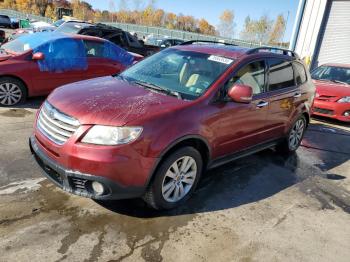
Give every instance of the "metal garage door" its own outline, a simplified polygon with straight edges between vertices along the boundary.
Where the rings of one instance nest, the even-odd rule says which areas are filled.
[[[325,20],[322,28],[320,34],[319,50],[318,59],[315,60],[315,66],[321,65],[327,63],[345,63],[350,64],[350,1],[340,0],[330,0],[328,8],[326,12]]]

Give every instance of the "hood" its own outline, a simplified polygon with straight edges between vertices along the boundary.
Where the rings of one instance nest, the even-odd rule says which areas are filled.
[[[55,90],[48,98],[48,102],[62,112],[79,120],[80,124],[94,124],[105,125],[122,126],[136,119],[140,120],[177,109],[189,104],[189,101],[184,101],[168,95],[156,93],[122,80],[110,76],[108,77],[97,78],[66,85]]]
[[[322,97],[331,99],[332,100],[337,100],[345,96],[350,96],[350,85],[340,84],[326,81],[322,81],[314,80],[314,81],[316,88],[316,98],[322,98]]]
[[[5,61],[12,57],[11,55],[5,54],[0,54],[0,62]]]

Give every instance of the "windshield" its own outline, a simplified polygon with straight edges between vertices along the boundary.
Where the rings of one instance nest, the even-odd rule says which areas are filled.
[[[312,75],[312,79],[319,80],[323,80],[336,82],[340,82],[348,84],[350,84],[350,68],[341,67],[329,66],[321,66],[313,71],[311,75]]]
[[[68,22],[63,24],[56,29],[57,32],[66,33],[75,34],[77,33],[83,28],[91,25],[92,24],[77,22]]]
[[[66,21],[63,19],[59,19],[61,20],[57,20],[54,24],[53,22],[53,26],[58,27],[64,23]]]
[[[224,71],[233,63],[232,59],[212,55],[203,53],[184,51],[176,49],[167,49],[152,56],[140,62],[123,72],[120,76],[121,77],[131,82],[142,83],[154,86],[171,91],[179,93],[183,99],[193,100],[205,93],[205,92]]]
[[[66,38],[68,37],[63,34],[61,34],[53,32],[38,32],[40,33],[30,34],[25,34],[21,35],[17,38],[1,46],[1,48],[11,53],[18,53],[20,54],[36,48],[42,45],[47,42],[62,38]]]

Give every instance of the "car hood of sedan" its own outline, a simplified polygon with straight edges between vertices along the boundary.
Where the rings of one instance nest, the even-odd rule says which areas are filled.
[[[342,84],[335,83],[326,81],[320,81],[314,80],[315,85],[317,94],[321,96],[330,96],[339,97],[350,96],[350,85]]]
[[[140,120],[160,114],[178,109],[189,104],[189,102],[174,97],[144,89],[144,88],[119,79],[115,77],[110,76],[83,81],[63,86],[55,90],[48,98],[48,102],[62,112],[79,120],[80,124],[92,124],[105,125],[122,126],[136,119]]]
[[[0,62],[5,61],[12,57],[11,55],[1,54],[0,55]]]

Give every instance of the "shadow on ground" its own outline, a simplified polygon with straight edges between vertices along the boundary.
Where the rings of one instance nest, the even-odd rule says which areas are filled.
[[[114,212],[134,217],[147,218],[167,216],[173,216],[206,212],[228,209],[263,200],[276,194],[310,177],[318,176],[333,180],[341,180],[345,178],[336,174],[328,173],[328,170],[340,165],[349,160],[350,156],[350,151],[342,151],[348,149],[341,148],[342,144],[350,147],[350,132],[340,130],[330,131],[326,127],[321,124],[316,125],[311,125],[303,141],[303,145],[296,154],[286,157],[279,155],[272,149],[263,151],[257,154],[237,160],[231,163],[207,172],[202,178],[198,187],[192,198],[183,206],[171,211],[155,211],[148,208],[142,200],[127,200],[104,202],[99,202],[100,205]]]

